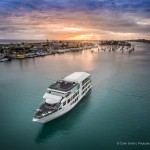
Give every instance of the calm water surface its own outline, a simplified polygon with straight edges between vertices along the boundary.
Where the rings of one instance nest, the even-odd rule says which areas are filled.
[[[136,51],[130,55],[126,53],[117,52],[113,53],[107,52],[98,52],[95,50],[92,54],[90,50],[85,50],[81,52],[67,53],[59,55],[48,56],[39,58],[20,60],[14,60],[8,63],[0,63],[0,150],[19,150],[31,150],[80,150],[87,149],[85,150],[99,149],[103,150],[130,149],[150,149],[150,146],[117,146],[116,142],[150,142],[150,45],[139,43],[134,43]],[[71,111],[65,115],[49,123],[43,124],[32,122],[33,113],[42,101],[42,97],[46,89],[50,83],[75,71],[85,71],[92,74],[93,88],[87,96]]]

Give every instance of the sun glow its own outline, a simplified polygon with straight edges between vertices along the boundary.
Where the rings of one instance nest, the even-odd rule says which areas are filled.
[[[86,29],[81,28],[71,27],[64,27],[63,30],[66,31],[84,31]]]
[[[93,34],[82,34],[69,38],[69,40],[98,40],[99,38],[99,36],[95,34],[91,33]]]

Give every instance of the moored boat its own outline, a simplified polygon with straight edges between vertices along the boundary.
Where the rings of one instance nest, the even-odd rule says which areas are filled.
[[[25,57],[25,55],[23,54],[20,54],[16,55],[16,58],[20,59],[24,59]]]
[[[34,53],[26,53],[25,56],[27,58],[33,58],[34,57]]]
[[[2,62],[11,61],[11,57],[7,56],[4,56],[3,59],[0,60],[0,62]]]

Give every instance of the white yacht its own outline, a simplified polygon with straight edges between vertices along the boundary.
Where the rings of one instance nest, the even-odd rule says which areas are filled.
[[[38,108],[34,114],[33,121],[44,123],[52,120],[61,116],[69,111],[74,107],[75,107],[78,102],[84,97],[91,88],[92,87],[91,80],[91,76],[89,73],[83,72],[75,72],[70,75],[52,84],[47,88],[47,92],[45,93],[43,97],[44,101],[43,102]]]

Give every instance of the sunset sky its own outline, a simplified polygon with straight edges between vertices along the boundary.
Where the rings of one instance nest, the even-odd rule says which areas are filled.
[[[38,39],[43,40],[47,39],[52,40],[107,40],[105,39],[112,40],[132,39],[143,38],[150,39],[150,0],[0,0],[0,39]]]

